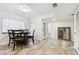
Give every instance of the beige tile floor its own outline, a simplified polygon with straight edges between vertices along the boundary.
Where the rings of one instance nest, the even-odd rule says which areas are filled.
[[[0,55],[75,55],[76,53],[73,47],[73,43],[70,41],[61,40],[53,39],[45,39],[47,40],[43,40],[39,42],[35,43],[35,45],[29,44],[28,45],[23,47],[21,51],[21,48],[20,47],[16,47],[15,51],[12,50],[12,44],[9,48],[8,45],[8,40],[4,40],[0,41]]]

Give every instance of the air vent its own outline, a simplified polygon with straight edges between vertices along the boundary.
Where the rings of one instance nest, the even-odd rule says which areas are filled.
[[[74,16],[74,14],[70,14],[73,16]]]
[[[52,5],[53,7],[57,7],[58,6],[57,3],[53,3]]]

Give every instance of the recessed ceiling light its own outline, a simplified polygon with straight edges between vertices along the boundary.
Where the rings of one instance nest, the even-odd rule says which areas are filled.
[[[24,5],[22,5],[21,7],[20,5],[20,10],[24,12],[30,12],[31,10],[28,6]]]

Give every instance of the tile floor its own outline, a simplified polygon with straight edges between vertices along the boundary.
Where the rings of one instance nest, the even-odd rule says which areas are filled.
[[[22,51],[20,47],[16,47],[15,51],[12,50],[12,44],[9,48],[8,45],[8,40],[9,39],[0,41],[0,55],[76,55],[77,54],[74,49],[73,47],[73,43],[70,41],[61,40],[53,39],[49,39],[43,40],[39,42],[35,43],[35,45],[29,44],[25,46],[23,46]]]

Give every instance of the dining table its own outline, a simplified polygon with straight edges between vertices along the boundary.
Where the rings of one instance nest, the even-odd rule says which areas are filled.
[[[18,32],[17,31],[13,33],[17,35],[15,37],[16,39],[18,35],[19,37],[20,33],[24,39],[26,45],[26,41],[28,44],[28,40],[27,35],[31,33],[26,31]]]

